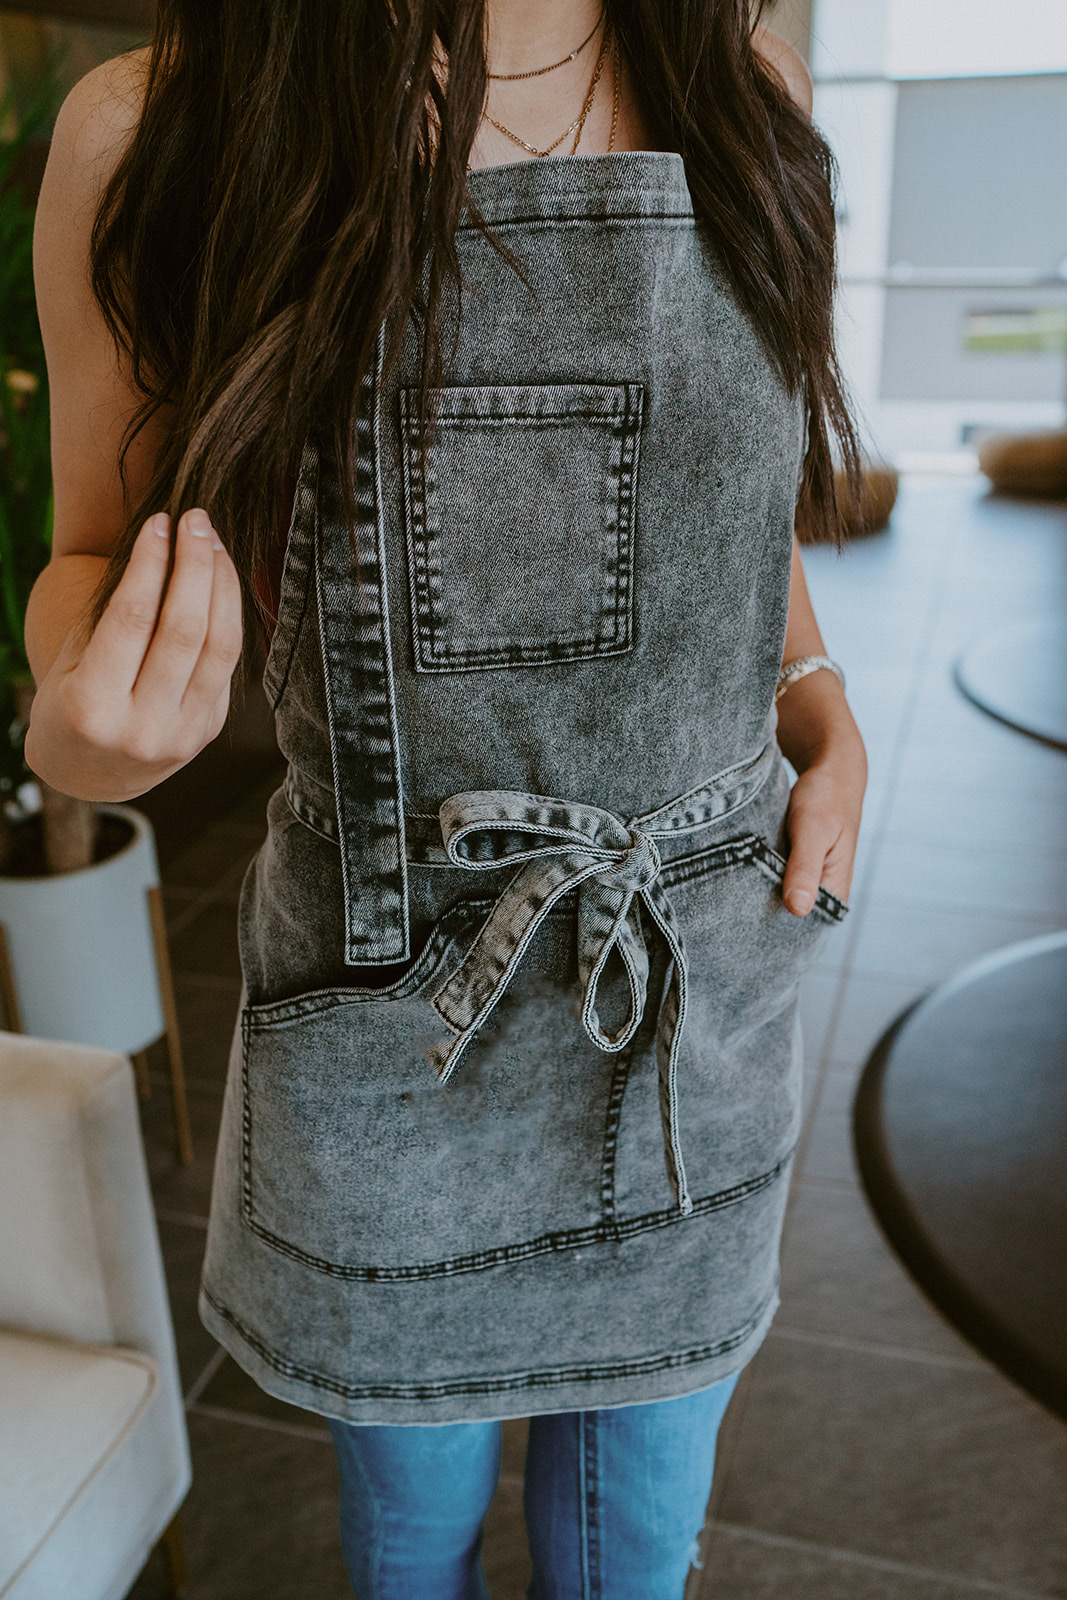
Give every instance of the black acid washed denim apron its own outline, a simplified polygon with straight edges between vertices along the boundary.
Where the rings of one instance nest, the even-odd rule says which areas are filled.
[[[431,442],[420,450],[414,340],[393,378],[368,380],[360,430],[355,555],[341,514],[336,463],[311,440],[304,451],[266,680],[289,775],[268,806],[269,834],[243,885],[239,932],[246,989],[227,1086],[201,1306],[206,1325],[262,1387],[300,1406],[362,1422],[427,1423],[634,1403],[692,1392],[740,1369],[763,1339],[777,1303],[777,1249],[802,1091],[796,985],[846,908],[823,890],[809,918],[792,918],[780,899],[787,776],[775,739],[773,699],[787,612],[793,511],[802,451],[802,408],[782,390],[694,212],[680,156],[642,152],[521,163],[472,173],[472,195],[521,266],[521,277],[471,225],[459,232],[466,290]]]

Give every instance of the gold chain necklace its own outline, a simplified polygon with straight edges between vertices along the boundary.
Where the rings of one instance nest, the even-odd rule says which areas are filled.
[[[613,148],[618,118],[620,93],[620,57],[617,34],[612,37],[612,78],[613,84],[612,113],[607,150],[610,154]],[[589,107],[583,113],[571,151],[572,156],[577,153]],[[590,108],[593,101],[589,101]]]
[[[550,146],[542,150],[535,148],[505,126],[485,112],[485,120],[514,143],[536,158],[543,159],[557,149],[569,135],[577,130],[579,139],[593,102],[607,57],[609,44],[613,36],[610,30],[606,29],[591,83],[579,115]]]
[[[582,43],[567,56],[552,65],[530,71],[510,74],[486,74],[490,81],[518,81],[544,75],[556,70],[574,60],[584,51],[597,32],[603,19],[603,10],[593,28]]]

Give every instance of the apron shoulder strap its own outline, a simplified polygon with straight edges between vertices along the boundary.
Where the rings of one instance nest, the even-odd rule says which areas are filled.
[[[365,377],[357,425],[356,521],[351,538],[345,524],[339,474],[342,469],[329,442],[320,438],[321,457],[314,533],[316,588],[345,902],[345,964],[374,966],[410,959],[403,793],[390,640],[380,478],[380,415],[384,328],[379,333],[375,366]]]

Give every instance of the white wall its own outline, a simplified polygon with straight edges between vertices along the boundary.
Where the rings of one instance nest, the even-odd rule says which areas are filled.
[[[891,0],[886,45],[886,68],[891,77],[930,77],[992,75],[1067,71],[1067,0]],[[850,0],[860,11],[866,8],[867,0]]]
[[[1067,115],[1063,108],[1063,81],[1046,75],[1067,70],[1067,0],[814,0],[811,59],[816,85],[814,116],[838,159],[841,288],[837,321],[841,360],[871,449],[898,460],[914,453],[960,451],[962,430],[970,425],[1028,428],[1061,425],[1066,375],[1062,356],[959,357],[960,318],[975,299],[948,289],[888,288],[884,279],[895,257],[906,255],[916,270],[1025,268],[1053,276],[1067,243]],[[1000,295],[1005,303],[1063,301],[1052,280],[1036,293]],[[1001,84],[916,82],[908,80],[983,77],[1003,78]]]

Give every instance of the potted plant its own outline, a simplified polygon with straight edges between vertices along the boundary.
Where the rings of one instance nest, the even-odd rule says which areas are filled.
[[[121,1050],[137,1058],[143,1090],[146,1086],[143,1052],[150,1043],[167,1035],[180,1154],[192,1159],[153,832],[146,816],[126,805],[95,805],[60,794],[30,775],[21,750],[34,690],[25,650],[23,622],[31,586],[50,558],[53,508],[46,364],[34,293],[32,259],[34,210],[11,179],[16,160],[33,134],[47,123],[55,103],[54,72],[35,94],[13,139],[0,144],[0,989],[9,1029]],[[0,127],[14,120],[14,96],[0,100]]]

